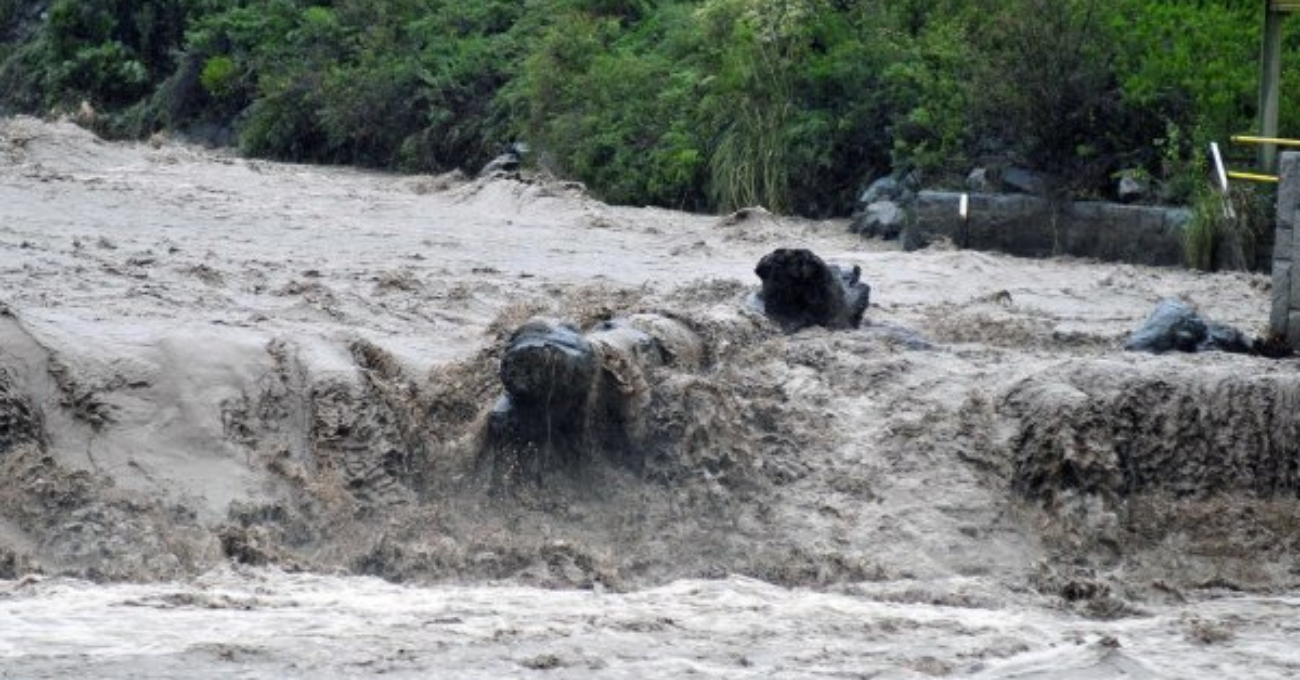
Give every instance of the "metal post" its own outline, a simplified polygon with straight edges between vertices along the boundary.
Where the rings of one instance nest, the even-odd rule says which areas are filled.
[[[1285,14],[1276,10],[1271,0],[1265,4],[1265,17],[1261,60],[1259,114],[1260,135],[1264,137],[1278,137],[1278,127],[1281,71],[1282,26]],[[1271,144],[1263,144],[1259,151],[1259,162],[1263,173],[1277,174],[1277,147]]]

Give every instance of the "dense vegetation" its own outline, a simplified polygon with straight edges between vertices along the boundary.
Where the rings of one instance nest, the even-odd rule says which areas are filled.
[[[74,111],[85,100],[98,112],[95,124],[104,134],[139,137],[166,128],[237,145],[254,156],[426,171],[477,167],[512,140],[528,140],[543,166],[581,180],[609,201],[719,210],[751,204],[815,215],[844,212],[866,180],[888,173],[919,172],[930,184],[959,180],[976,164],[1017,163],[1054,173],[1065,192],[1106,196],[1120,171],[1156,180],[1166,200],[1187,201],[1203,173],[1203,142],[1253,127],[1261,2],[1254,0],[400,0],[0,0],[0,106],[28,112]],[[1283,129],[1300,130],[1300,100],[1284,102]],[[1292,31],[1287,58],[1300,54],[1300,32]],[[1286,91],[1297,91],[1300,69],[1288,69]]]

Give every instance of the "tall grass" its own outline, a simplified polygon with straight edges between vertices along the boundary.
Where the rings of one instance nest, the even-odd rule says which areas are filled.
[[[740,108],[734,121],[722,131],[719,141],[710,159],[710,192],[714,205],[725,212],[759,204],[776,213],[786,212],[790,205],[789,146],[787,128],[789,119],[793,113],[789,102],[776,102],[766,105],[755,102],[745,102]]]
[[[1235,185],[1226,196],[1207,187],[1196,194],[1192,204],[1193,216],[1184,233],[1184,259],[1188,267],[1204,271],[1229,270],[1245,270],[1253,268],[1259,254],[1259,248],[1266,235],[1273,227],[1274,216],[1271,211],[1273,190],[1247,185]]]

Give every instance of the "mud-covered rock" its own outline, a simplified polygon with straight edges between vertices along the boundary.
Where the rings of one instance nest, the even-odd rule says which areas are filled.
[[[486,458],[497,484],[514,477],[539,479],[549,472],[575,469],[592,460],[598,450],[626,462],[637,462],[644,437],[644,412],[649,405],[651,388],[648,371],[671,364],[688,369],[697,368],[704,354],[703,341],[681,322],[653,314],[640,314],[603,322],[584,335],[572,324],[546,319],[533,319],[521,326],[509,339],[501,362],[500,377],[506,393],[488,415]]]
[[[828,264],[808,249],[779,249],[762,258],[755,271],[763,283],[759,298],[765,314],[787,330],[792,332],[810,326],[821,326],[831,329],[858,328],[869,304],[870,286],[861,280],[861,268],[855,266],[851,270]]]
[[[507,175],[517,173],[521,167],[523,160],[529,149],[527,145],[520,143],[512,143],[507,149],[484,166],[479,173],[479,177],[485,177],[503,174]]]

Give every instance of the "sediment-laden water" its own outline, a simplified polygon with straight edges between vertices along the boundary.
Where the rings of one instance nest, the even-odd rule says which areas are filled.
[[[1267,323],[1269,279],[1063,260],[1034,261],[937,247],[913,254],[848,234],[844,223],[784,219],[755,208],[722,218],[602,205],[577,186],[551,180],[408,177],[251,161],[171,143],[107,144],[67,124],[0,120],[0,677],[44,677],[630,677],[1286,678],[1300,674],[1296,612],[1300,587],[1299,362],[1217,354],[1154,356],[1121,352],[1123,339],[1161,298],[1181,297],[1213,319],[1253,331]],[[502,394],[496,371],[509,332],[535,315],[589,327],[638,314],[655,315],[699,337],[698,358],[625,373],[605,365],[636,410],[636,446],[588,446],[567,469],[501,488],[483,471],[485,418]],[[860,267],[873,292],[862,329],[784,332],[749,307],[758,259],[778,247],[808,247],[833,263]]]

